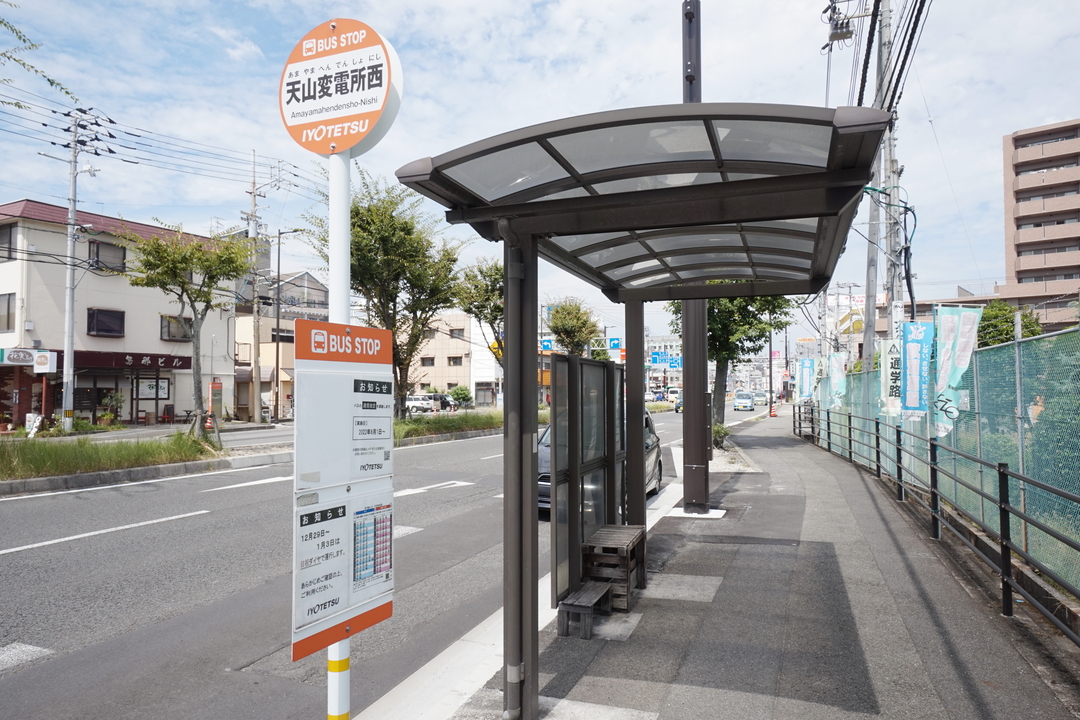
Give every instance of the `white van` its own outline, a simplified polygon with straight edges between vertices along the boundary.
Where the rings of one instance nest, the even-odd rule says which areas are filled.
[[[678,399],[680,394],[680,388],[674,387],[670,387],[667,391],[667,402],[675,403]]]

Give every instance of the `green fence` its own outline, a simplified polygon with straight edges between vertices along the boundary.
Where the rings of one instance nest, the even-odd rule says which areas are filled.
[[[939,466],[996,498],[998,493],[997,472],[948,451],[953,448],[991,463],[1007,463],[1011,470],[1075,494],[1080,494],[1080,333],[1075,329],[977,350],[959,388],[961,400],[952,431],[940,438]],[[870,466],[875,430],[892,439],[897,425],[904,430],[903,476],[907,483],[929,486],[928,444],[917,440],[935,435],[931,412],[921,417],[882,417],[878,371],[849,374],[838,408],[826,377],[816,389],[814,403],[822,423],[822,439],[839,455]],[[1074,540],[1080,538],[1080,506],[1013,478],[1009,498],[1020,511]],[[1017,517],[1012,518],[1012,535],[1031,555],[1075,585],[1080,585],[1080,553]],[[945,500],[984,522],[996,517],[998,506],[943,475],[938,490]],[[890,444],[881,443],[882,471],[896,477],[896,453]],[[849,421],[851,442],[854,458],[849,457]],[[830,422],[831,410],[837,411],[837,421]],[[931,383],[936,374],[931,366]]]

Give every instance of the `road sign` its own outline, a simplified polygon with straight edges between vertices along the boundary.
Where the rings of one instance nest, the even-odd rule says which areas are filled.
[[[541,341],[541,350],[546,351],[553,351],[553,340],[547,339]]]
[[[375,146],[392,125],[400,106],[402,79],[396,53],[388,41],[363,22],[350,19],[335,19],[318,26],[305,35],[289,55],[279,84],[279,108],[282,119],[291,137],[306,150],[327,155],[349,151],[354,158]]]
[[[393,511],[393,381],[390,331],[297,319],[295,331],[296,405],[293,528],[293,576],[292,659],[296,661],[392,616],[393,581],[392,525]]]
[[[607,340],[607,348],[610,350],[614,350],[621,349],[621,338],[610,338],[610,336]]]
[[[682,357],[671,357],[668,362],[668,369],[682,369]]]

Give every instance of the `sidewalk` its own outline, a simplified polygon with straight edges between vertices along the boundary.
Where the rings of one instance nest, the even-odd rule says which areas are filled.
[[[666,511],[678,501],[682,486],[672,483],[652,505],[648,542],[649,582],[626,613],[598,619],[592,640],[556,637],[554,611],[542,612],[540,679],[542,713],[551,720],[578,719],[818,718],[825,720],[874,716],[889,718],[1072,718],[1077,707],[1076,649],[1020,610],[1014,620],[999,616],[992,583],[975,562],[953,561],[944,547],[870,475],[792,436],[789,416],[749,424],[734,440],[760,473],[711,473],[712,505],[727,512],[720,518],[695,519]],[[501,621],[498,613],[358,717],[475,719],[501,717]]]

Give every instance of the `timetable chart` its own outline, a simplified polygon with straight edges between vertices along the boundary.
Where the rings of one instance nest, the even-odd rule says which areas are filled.
[[[355,591],[368,586],[392,580],[392,505],[388,503],[368,506],[354,511],[353,522],[354,544],[353,573],[353,590]]]

